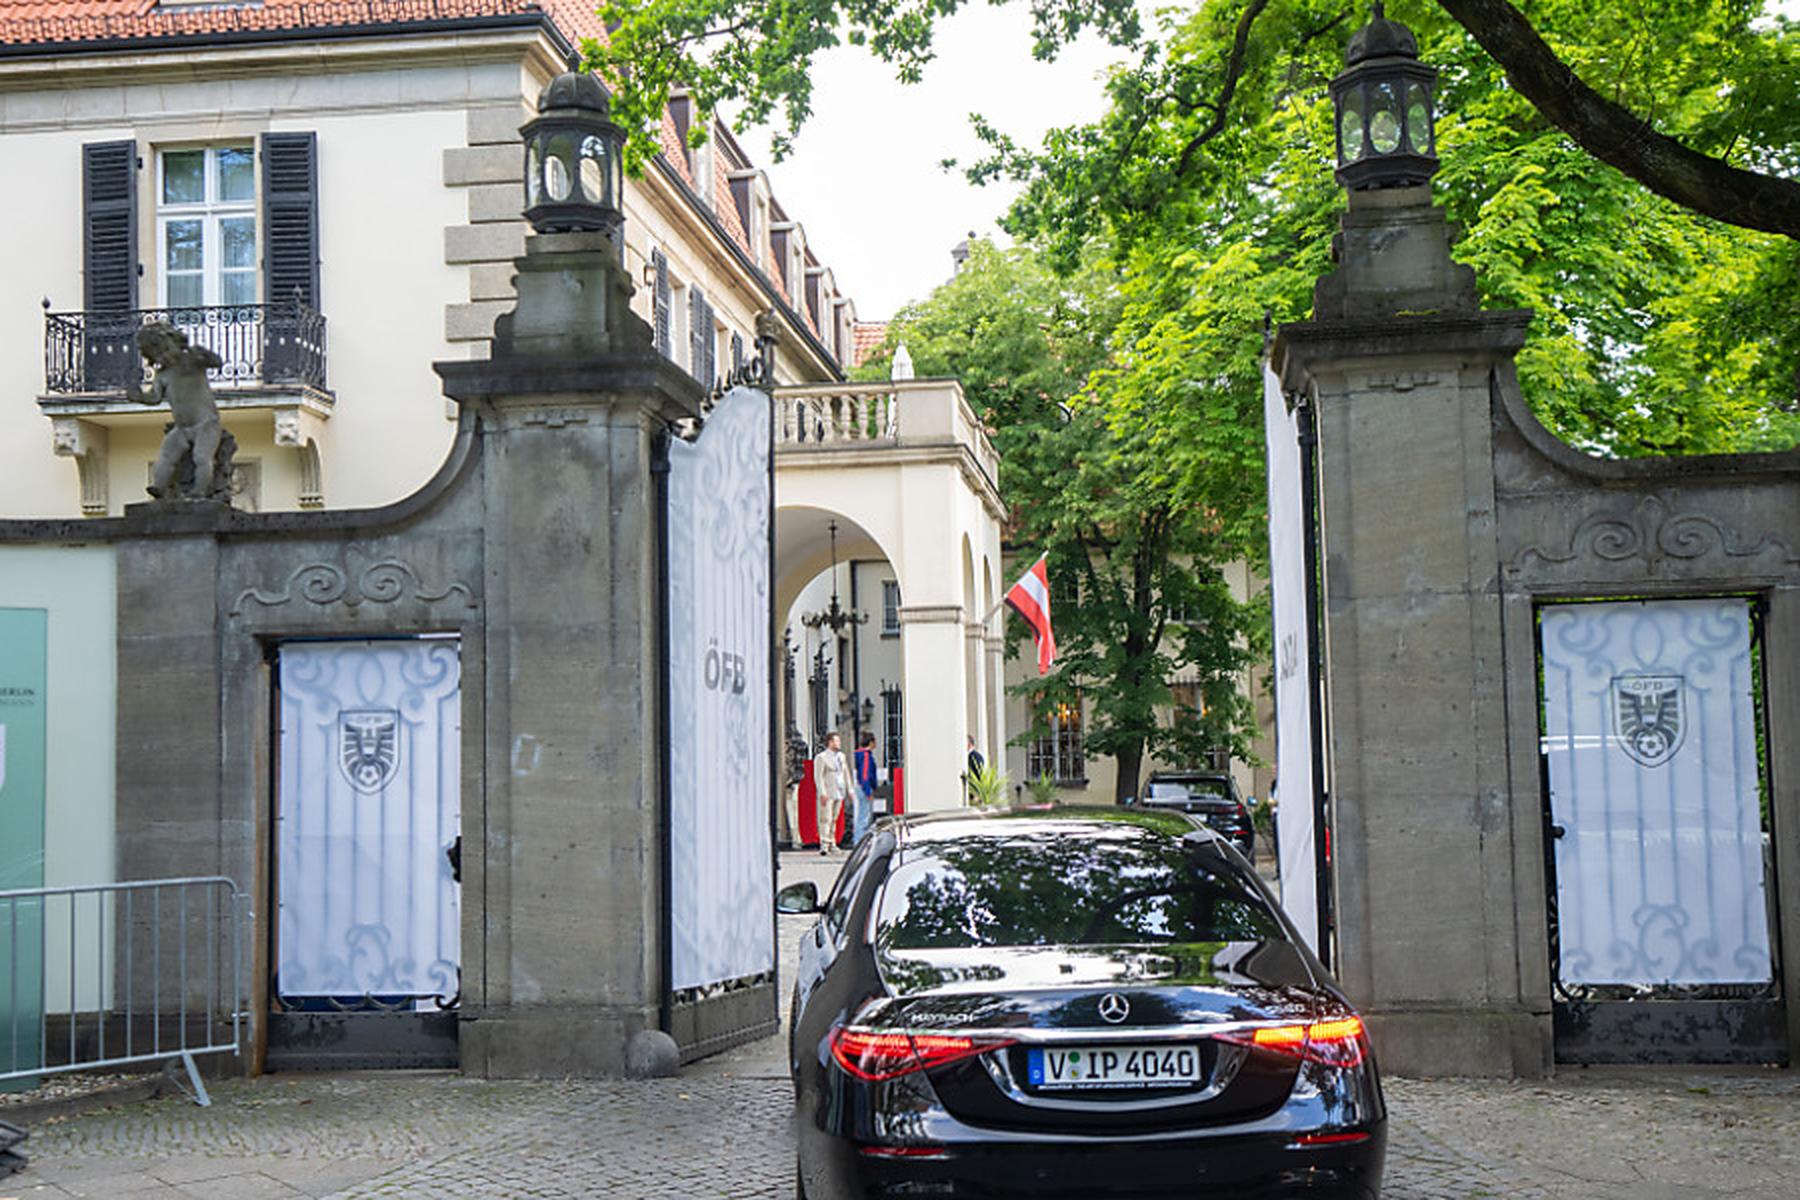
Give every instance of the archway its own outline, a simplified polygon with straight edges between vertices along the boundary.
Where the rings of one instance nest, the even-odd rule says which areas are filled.
[[[900,618],[902,592],[898,568],[877,537],[845,513],[811,506],[777,508],[775,596],[783,630],[782,722],[789,748],[790,781],[779,833],[789,845],[817,845],[810,768],[828,733],[837,732],[847,759],[868,738],[877,778],[876,811],[886,813],[904,806],[906,689]]]

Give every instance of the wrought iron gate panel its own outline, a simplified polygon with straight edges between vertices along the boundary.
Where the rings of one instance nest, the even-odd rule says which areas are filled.
[[[1698,1060],[1740,1056],[1759,1060],[1778,1053],[1780,1001],[1775,962],[1755,695],[1757,666],[1751,602],[1741,597],[1549,604],[1540,611],[1544,775],[1550,852],[1552,949],[1559,1056],[1571,1061],[1681,1060],[1684,1042]]]
[[[437,1012],[455,1005],[460,990],[460,660],[454,638],[288,643],[280,649],[280,768],[276,840],[277,921],[275,991],[279,1007],[310,1012]]]

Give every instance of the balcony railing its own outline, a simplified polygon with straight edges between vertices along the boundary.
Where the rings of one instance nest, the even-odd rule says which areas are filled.
[[[286,303],[146,309],[111,312],[46,312],[46,391],[51,394],[88,394],[122,392],[147,383],[149,375],[136,347],[136,332],[147,323],[162,322],[183,330],[191,344],[211,349],[222,365],[208,373],[216,387],[302,386],[326,390],[326,323],[324,315],[295,300]]]
[[[998,458],[988,433],[972,413],[958,383],[953,380],[923,379],[900,381],[855,382],[777,387],[774,396],[777,451],[788,453],[813,451],[866,450],[954,443],[966,449],[991,483],[998,478]]]

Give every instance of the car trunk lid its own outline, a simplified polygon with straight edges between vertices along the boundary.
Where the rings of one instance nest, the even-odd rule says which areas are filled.
[[[1291,1057],[1240,1044],[1243,1029],[1307,1022],[1319,1012],[1319,992],[1303,957],[1288,941],[1271,940],[1162,947],[1074,946],[892,952],[881,955],[882,972],[893,994],[858,1013],[859,1027],[984,1035],[1008,1039],[1010,1045],[929,1072],[934,1088],[950,1113],[967,1123],[998,1128],[1128,1133],[1243,1119],[1277,1108],[1292,1088],[1298,1063]],[[1096,1068],[1105,1063],[1100,1081],[1070,1085],[1067,1071]]]

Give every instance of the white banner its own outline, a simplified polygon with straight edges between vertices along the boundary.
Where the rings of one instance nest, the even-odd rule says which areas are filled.
[[[1302,466],[1296,417],[1289,409],[1278,378],[1265,361],[1265,432],[1267,451],[1269,529],[1275,665],[1275,697],[1278,805],[1276,817],[1282,905],[1313,950],[1318,951],[1318,886],[1315,835],[1316,798],[1312,765],[1313,737],[1308,669],[1310,637],[1307,624]]]
[[[771,479],[771,400],[766,393],[741,387],[728,392],[708,415],[698,442],[672,445],[669,487],[669,577],[672,836],[671,859],[673,987],[679,991],[771,972],[775,962],[771,830]]]
[[[436,1007],[458,995],[461,934],[459,891],[448,855],[460,833],[460,659],[455,638],[288,643],[280,651],[280,776],[277,832],[278,896],[277,991],[284,998],[328,998],[331,1007],[368,998],[408,1000],[416,1008]]]
[[[1556,605],[1543,610],[1541,623],[1545,734],[1552,821],[1563,833],[1554,839],[1560,979],[1569,984],[1683,985],[1763,983],[1772,979],[1752,676],[1751,621],[1746,599],[1708,599]]]

